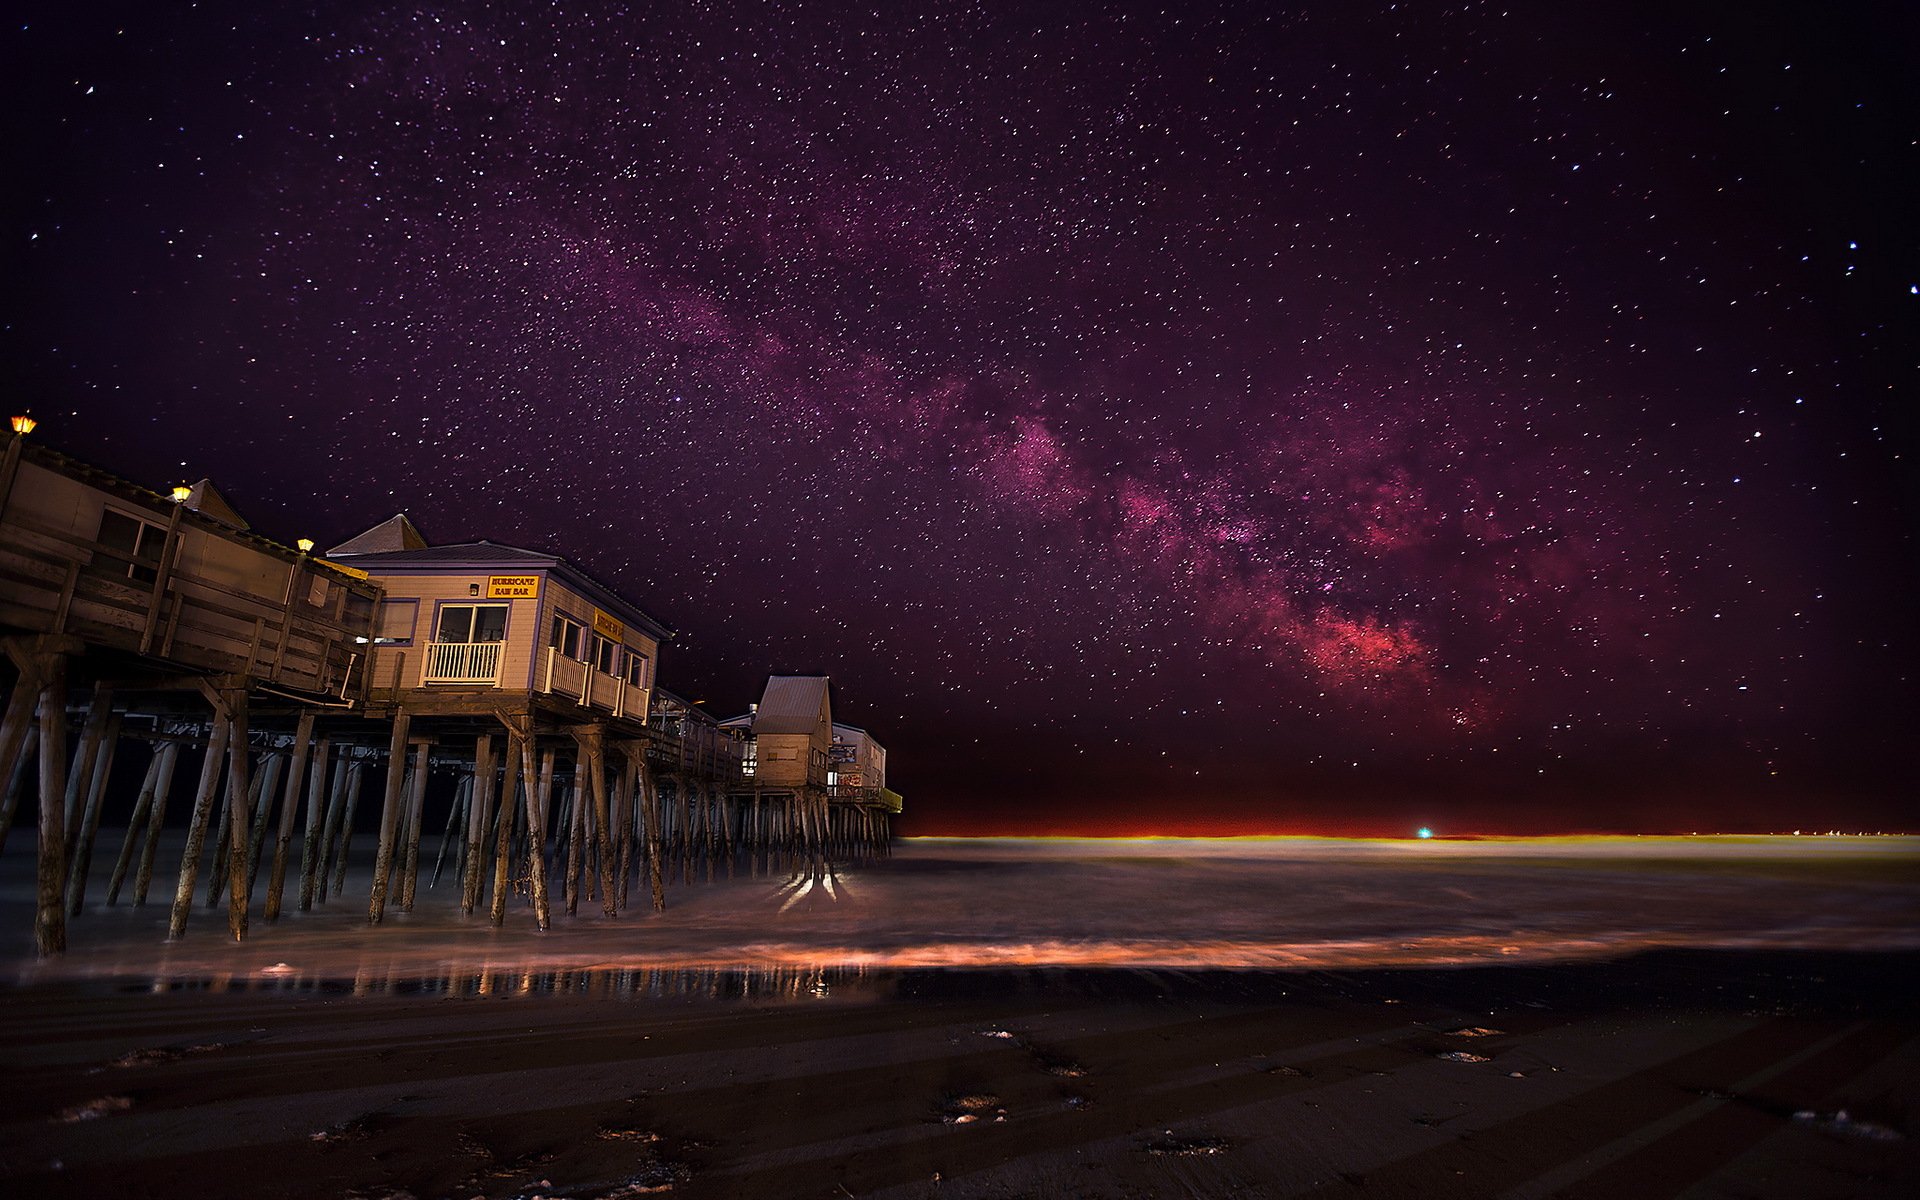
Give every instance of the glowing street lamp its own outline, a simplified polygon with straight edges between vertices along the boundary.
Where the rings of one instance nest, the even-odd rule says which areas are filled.
[[[11,417],[11,428],[15,434],[23,436],[31,433],[37,426],[37,420],[29,414],[23,413]]]
[[[309,538],[301,538],[296,541],[296,546],[301,554],[310,554],[315,546],[315,542]]]
[[[192,489],[189,485],[175,485],[171,490],[171,499],[178,504],[183,504],[191,497]]]

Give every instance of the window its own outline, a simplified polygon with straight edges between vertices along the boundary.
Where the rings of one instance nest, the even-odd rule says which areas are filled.
[[[610,675],[614,673],[617,654],[617,644],[596,633],[591,636],[591,661],[597,670]]]
[[[648,676],[649,660],[647,656],[629,649],[626,655],[626,679],[629,685],[644,688],[648,686]]]
[[[583,627],[581,623],[563,614],[556,614],[553,618],[548,644],[566,658],[581,659]]]
[[[107,508],[103,513],[96,542],[118,555],[96,555],[92,567],[99,573],[147,584],[155,582],[166,534],[164,528]]]
[[[437,640],[444,643],[486,643],[503,641],[508,607],[504,604],[489,605],[447,605],[440,610]]]
[[[382,600],[377,615],[373,639],[376,644],[410,644],[414,638],[417,619],[418,600],[414,599]]]

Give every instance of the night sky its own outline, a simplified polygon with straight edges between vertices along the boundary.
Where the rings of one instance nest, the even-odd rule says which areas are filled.
[[[1916,782],[1911,453],[1920,277],[1916,8],[1801,4],[608,5],[24,5],[4,33],[9,92],[3,351],[12,394],[49,443],[153,486],[210,475],[264,533],[332,542],[403,509],[437,543],[481,538],[560,551],[682,631],[661,681],[725,714],[742,710],[768,671],[831,673],[839,709],[888,743],[911,831],[1439,832],[1909,827]]]

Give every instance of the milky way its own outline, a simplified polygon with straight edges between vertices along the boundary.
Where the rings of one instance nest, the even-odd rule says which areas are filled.
[[[46,11],[5,35],[27,98],[8,119],[37,174],[9,213],[8,357],[51,442],[154,484],[211,473],[259,525],[284,536],[341,537],[403,508],[438,542],[481,537],[564,552],[683,630],[662,682],[736,710],[768,670],[830,672],[844,713],[887,740],[921,828],[1718,828],[1893,820],[1913,776],[1898,749],[1913,719],[1912,640],[1899,597],[1915,575],[1899,480],[1919,275],[1897,180],[1919,174],[1899,45],[1916,45],[1910,14],[1804,15],[1725,10],[1517,14],[1479,5],[1111,6],[1035,16],[1020,6],[585,5],[555,13],[523,6],[349,6],[307,15],[217,5],[173,14]]]

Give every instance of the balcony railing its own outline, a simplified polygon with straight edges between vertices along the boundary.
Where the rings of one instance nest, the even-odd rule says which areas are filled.
[[[625,679],[599,671],[592,665],[561,654],[551,645],[546,650],[539,690],[575,699],[580,705],[605,709],[617,716],[645,721],[648,715],[649,689],[628,683]]]
[[[428,642],[422,680],[426,684],[477,684],[492,685],[497,683],[503,642]]]

